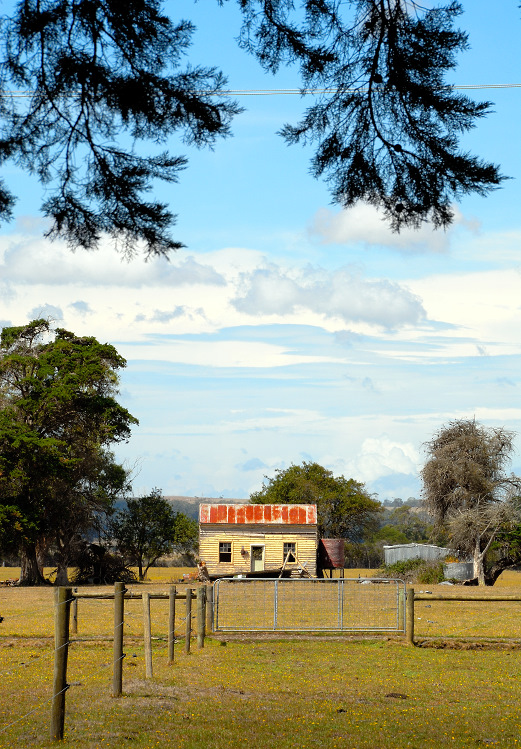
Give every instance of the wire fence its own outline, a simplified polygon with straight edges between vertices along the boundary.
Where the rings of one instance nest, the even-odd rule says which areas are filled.
[[[404,614],[405,584],[399,580],[344,579],[220,579],[214,585],[214,618],[216,631],[357,631],[404,632]]]
[[[11,731],[33,731],[40,739],[47,731],[48,711],[51,704],[51,734],[53,738],[63,738],[63,729],[56,700],[63,700],[63,717],[65,713],[65,693],[71,688],[83,692],[98,685],[105,692],[110,693],[110,679],[112,675],[112,696],[120,696],[114,693],[114,678],[116,663],[121,664],[126,655],[122,651],[118,659],[112,647],[116,631],[114,595],[105,591],[98,593],[71,591],[64,600],[57,600],[54,594],[67,589],[37,591],[11,590],[8,597],[0,595],[0,602],[4,618],[0,635],[0,671],[5,699],[0,706],[0,747],[13,746]],[[173,651],[167,641],[178,642],[175,635],[200,634],[199,621],[196,628],[189,626],[185,592],[174,589],[167,593],[146,593],[154,598],[171,599],[172,594],[179,599],[175,619],[171,620],[168,606],[159,603],[148,613],[149,632],[154,634],[152,639],[163,641],[155,649],[155,655],[173,662]],[[144,592],[128,590],[125,598],[124,615],[118,625],[129,646],[132,642],[131,659],[132,666],[145,666],[147,645],[144,635]],[[72,658],[62,660],[63,682],[56,688],[57,657],[72,648]],[[57,619],[65,608],[69,608],[70,622],[63,625],[66,629],[57,636]],[[73,613],[80,633],[72,632]],[[204,596],[197,596],[197,603],[205,601]],[[152,656],[152,644],[149,637],[150,660]],[[144,639],[144,660],[140,643]],[[153,675],[145,668],[146,679]],[[50,599],[51,592],[55,598],[54,606]],[[196,600],[192,591],[189,600]]]

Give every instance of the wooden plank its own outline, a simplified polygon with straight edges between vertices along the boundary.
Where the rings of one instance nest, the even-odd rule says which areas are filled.
[[[187,588],[186,603],[186,618],[185,641],[185,653],[190,653],[191,631],[191,621],[192,611],[191,607],[192,595],[192,590]]]
[[[151,619],[150,598],[150,594],[144,591],[142,595],[143,609],[143,622],[144,640],[145,662],[145,678],[149,679],[153,677],[152,651],[151,632]]]
[[[53,689],[51,704],[51,739],[56,740],[62,740],[64,735],[65,707],[65,693],[68,688],[67,679],[67,667],[69,635],[70,604],[72,600],[72,587],[57,587],[54,592],[55,649],[54,654]]]
[[[204,648],[206,620],[206,586],[200,586],[197,590],[197,645],[199,649]]]
[[[91,593],[79,594],[79,593],[74,596],[79,599],[83,598],[86,599],[114,600],[114,594],[105,594]],[[161,599],[165,600],[169,599],[169,593],[148,593],[150,599]],[[124,594],[125,600],[140,600],[142,597],[142,593]],[[186,593],[178,593],[176,595],[176,600],[184,600],[186,597]],[[192,599],[195,599],[195,595],[192,591]]]
[[[113,653],[113,680],[112,697],[120,697],[122,693],[123,652],[124,603],[124,596],[125,590],[124,583],[120,582],[115,582],[114,607],[114,630]]]
[[[511,595],[494,595],[486,596],[482,594],[480,595],[458,595],[430,594],[415,594],[415,601],[464,601],[468,602],[477,601],[521,601],[521,596]]]
[[[414,613],[415,593],[413,588],[410,588],[406,594],[406,640],[407,644],[413,646],[414,644]]]
[[[171,586],[169,593],[169,608],[168,631],[167,639],[168,645],[168,663],[172,664],[174,661],[175,626],[175,614],[176,586]]]

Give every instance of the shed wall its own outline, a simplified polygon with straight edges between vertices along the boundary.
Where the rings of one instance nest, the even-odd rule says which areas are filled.
[[[317,526],[283,525],[231,525],[201,523],[199,535],[199,557],[205,562],[210,575],[220,575],[245,573],[251,571],[251,559],[250,546],[255,545],[264,546],[264,569],[277,569],[284,563],[283,546],[285,542],[296,542],[297,557],[300,564],[305,564],[311,575],[316,576]],[[231,542],[232,563],[219,562],[219,542]],[[243,547],[246,553],[240,554]]]
[[[396,562],[417,558],[425,560],[432,561],[444,558],[451,553],[450,549],[427,544],[418,544],[413,543],[409,544],[390,546],[384,546],[385,564],[392,564]]]
[[[447,563],[443,565],[445,577],[448,579],[454,579],[460,581],[465,581],[474,577],[473,563],[463,562],[458,563]]]

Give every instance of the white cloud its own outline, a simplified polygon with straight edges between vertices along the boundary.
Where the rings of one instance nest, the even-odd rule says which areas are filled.
[[[67,306],[75,312],[83,317],[93,314],[93,310],[92,310],[87,302],[80,300],[76,300],[78,301],[72,302]]]
[[[268,343],[252,341],[209,341],[169,340],[146,343],[134,344],[130,342],[117,344],[118,351],[127,359],[183,363],[197,366],[210,367],[268,368],[303,364],[336,363],[344,360],[330,357],[296,354],[283,347]]]
[[[44,303],[37,306],[28,312],[28,319],[49,318],[53,321],[62,321],[64,318],[63,312],[61,308],[55,305],[48,303]]]
[[[75,285],[104,287],[113,285],[139,288],[152,285],[175,287],[199,285],[222,286],[227,283],[222,275],[209,265],[203,264],[184,253],[172,256],[170,262],[162,258],[151,259],[147,262],[140,256],[128,262],[115,252],[108,242],[104,243],[99,250],[94,252],[80,251],[73,253],[61,242],[52,243],[44,238],[25,235],[0,236],[0,275],[3,281],[19,284],[45,284],[49,286]]]
[[[362,322],[387,328],[418,323],[425,315],[420,298],[404,287],[393,281],[364,279],[359,272],[349,268],[342,268],[333,272],[310,268],[303,271],[289,271],[271,263],[267,268],[258,268],[242,275],[237,297],[231,301],[236,309],[249,315],[290,315],[300,310],[306,310],[326,317],[339,319],[346,323]]]
[[[521,322],[521,275],[509,269],[494,270],[488,269],[473,272],[438,274],[406,282],[408,287],[421,297],[429,319],[450,322],[454,327],[446,332],[447,339],[453,338],[457,346],[457,338],[463,335],[467,337],[471,336],[476,339],[475,344],[481,347],[480,354],[485,352],[497,354],[519,352],[519,329]],[[473,346],[472,355],[476,355],[477,349]]]
[[[346,461],[337,460],[339,466],[343,464],[343,474],[354,476],[362,482],[373,482],[382,477],[391,474],[417,475],[421,462],[418,451],[412,443],[395,441],[384,435],[377,437],[369,437],[364,439],[358,451],[354,457]]]
[[[310,235],[317,237],[322,244],[349,244],[360,243],[367,246],[376,245],[388,247],[406,253],[445,252],[449,247],[452,230],[434,230],[431,225],[425,224],[418,230],[404,228],[400,233],[392,232],[382,214],[373,206],[366,203],[358,203],[354,207],[336,212],[326,208],[321,208],[316,212],[309,230]],[[457,208],[454,208],[454,215],[453,227],[462,226],[475,233],[480,225],[476,220],[466,220]]]

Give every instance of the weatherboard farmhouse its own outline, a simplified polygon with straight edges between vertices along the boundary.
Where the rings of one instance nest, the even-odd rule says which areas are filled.
[[[312,576],[316,576],[317,540],[317,509],[315,504],[301,505],[201,504],[199,510],[199,555],[211,576],[220,575],[256,573],[290,567],[302,567]]]

